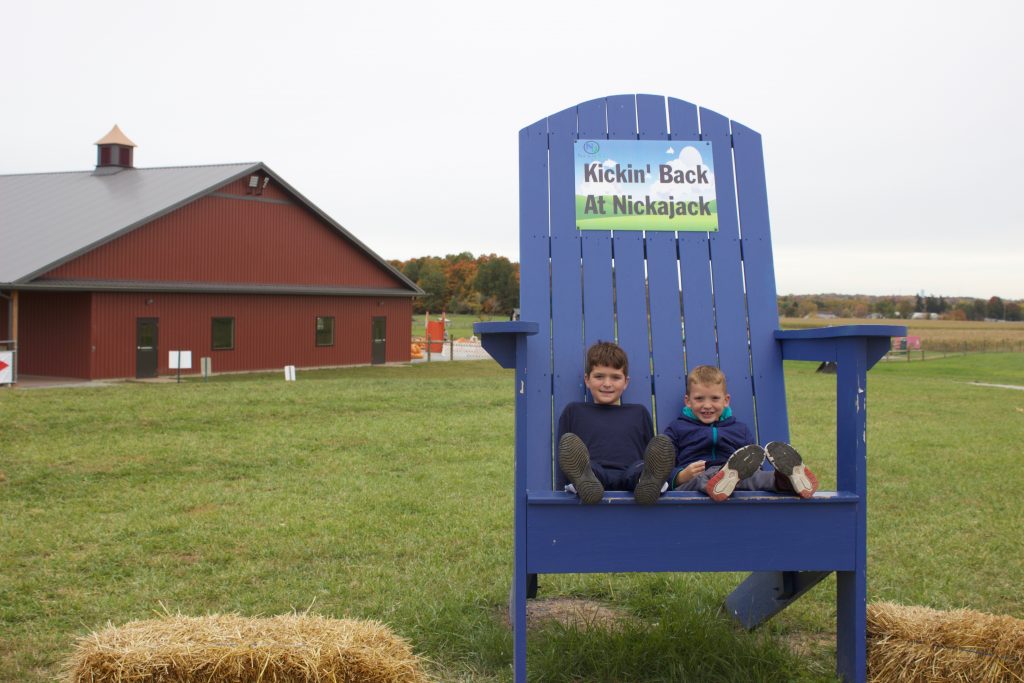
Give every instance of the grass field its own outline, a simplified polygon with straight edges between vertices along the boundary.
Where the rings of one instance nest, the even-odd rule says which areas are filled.
[[[323,615],[381,619],[414,643],[439,681],[508,681],[512,639],[501,618],[511,574],[512,375],[485,361],[305,372],[292,384],[274,375],[236,375],[179,384],[124,383],[97,389],[0,390],[0,681],[51,681],[74,637],[106,624],[151,617],[157,612],[274,614],[311,607]],[[1015,354],[976,354],[920,363],[881,363],[869,374],[869,598],[945,608],[966,607],[1024,618],[1021,492],[1020,444],[1024,442],[1024,391],[981,386],[974,382],[1024,386],[1024,365]],[[740,574],[542,576],[541,594],[602,600],[637,617],[620,629],[583,630],[551,624],[531,644],[531,679],[545,681],[831,681],[835,581],[826,581],[755,634],[737,632],[718,609]],[[793,438],[828,487],[834,485],[834,376],[815,373],[813,363],[793,363],[786,368]]]

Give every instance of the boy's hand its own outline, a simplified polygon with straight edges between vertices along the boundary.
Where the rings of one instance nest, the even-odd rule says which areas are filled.
[[[675,482],[676,485],[680,485],[693,479],[703,473],[707,462],[702,460],[691,463],[677,474]]]

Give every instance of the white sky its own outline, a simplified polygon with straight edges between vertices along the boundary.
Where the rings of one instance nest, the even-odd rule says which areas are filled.
[[[262,161],[384,258],[495,252],[518,260],[517,132],[521,127],[578,102],[607,95],[639,92],[674,96],[717,111],[763,133],[779,294],[824,292],[1024,298],[1024,93],[1024,4],[1017,2],[713,2],[655,1],[381,2],[73,0],[1,1],[0,174],[90,169],[95,162],[95,143],[116,122],[135,143],[138,167]]]

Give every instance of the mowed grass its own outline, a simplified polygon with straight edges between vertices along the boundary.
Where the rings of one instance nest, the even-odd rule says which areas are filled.
[[[156,612],[272,614],[309,608],[329,616],[380,619],[413,643],[438,681],[509,681],[512,640],[502,618],[511,574],[512,375],[487,361],[299,373],[299,382],[286,383],[274,375],[240,375],[174,384],[121,384],[103,388],[0,391],[0,681],[52,681],[74,638],[111,622],[152,617]],[[966,607],[1024,618],[1021,492],[1020,444],[1024,442],[1024,391],[981,386],[973,382],[1024,386],[1024,365],[1017,354],[983,354],[916,363],[881,363],[869,374],[869,598],[943,608]],[[620,628],[581,629],[550,624],[530,644],[530,679],[541,681],[829,681],[834,663],[834,580],[824,582],[758,632],[740,633],[718,609],[741,575],[731,574],[544,575],[540,595],[600,599],[637,618]],[[814,373],[814,363],[793,363],[786,367],[792,438],[828,487],[834,486],[835,376]]]

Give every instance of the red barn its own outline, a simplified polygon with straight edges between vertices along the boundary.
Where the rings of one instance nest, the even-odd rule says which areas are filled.
[[[195,373],[203,356],[211,358],[213,372],[405,362],[410,358],[411,299],[423,291],[261,163],[141,169],[133,167],[133,144],[116,126],[98,145],[95,171],[0,176],[0,338],[15,341],[19,374],[87,378],[150,377],[171,372],[169,351],[190,350]]]

